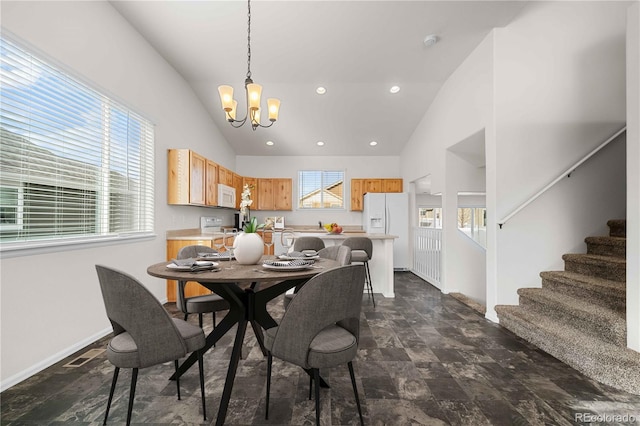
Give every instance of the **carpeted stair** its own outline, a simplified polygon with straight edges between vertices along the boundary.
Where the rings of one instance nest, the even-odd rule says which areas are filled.
[[[501,325],[590,377],[608,385],[636,394],[640,394],[640,353],[626,348],[626,319],[625,314],[626,284],[626,220],[611,220],[607,223],[610,229],[609,237],[586,237],[587,254],[564,254],[565,270],[541,272],[542,288],[522,288],[518,290],[519,302],[518,306],[500,305],[495,307]]]

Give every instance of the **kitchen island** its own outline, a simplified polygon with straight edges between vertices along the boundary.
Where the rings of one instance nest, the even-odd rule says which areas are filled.
[[[395,297],[394,288],[394,275],[393,244],[396,236],[385,234],[372,234],[361,232],[344,232],[341,234],[331,234],[324,232],[301,230],[294,230],[295,237],[310,236],[321,238],[324,242],[326,246],[341,245],[348,237],[367,237],[371,239],[373,244],[373,248],[372,259],[368,262],[371,274],[372,284],[374,293],[380,293],[385,297]]]
[[[394,288],[394,275],[393,244],[396,236],[385,234],[368,234],[361,231],[346,231],[341,234],[330,234],[324,231],[305,228],[286,229],[293,232],[293,239],[304,236],[313,236],[321,238],[326,246],[341,245],[347,237],[367,237],[371,239],[373,244],[372,258],[369,263],[374,293],[379,293],[386,297],[395,297]],[[212,240],[222,238],[222,233],[205,233],[198,229],[169,231],[166,236],[167,244],[167,261],[174,257],[180,247],[191,244],[199,244],[212,246]],[[284,251],[280,242],[280,235],[283,230],[275,230],[274,238],[275,242],[275,255]],[[175,301],[175,282],[169,281],[167,288],[167,296],[169,301]],[[195,293],[188,296],[196,295],[205,293]],[[197,291],[194,283],[193,291]]]

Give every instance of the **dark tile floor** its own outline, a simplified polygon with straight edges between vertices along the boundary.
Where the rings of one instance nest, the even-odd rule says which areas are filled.
[[[573,369],[522,340],[410,273],[395,273],[396,299],[388,299],[378,296],[375,310],[366,295],[363,304],[360,351],[354,364],[367,425],[511,425],[640,424],[640,397],[616,390],[588,379]],[[82,367],[71,369],[61,367],[77,354],[1,393],[1,425],[101,424],[113,369],[103,354]],[[167,379],[174,372],[172,363],[142,370],[139,376],[133,419],[135,424],[174,425],[213,424],[221,395],[234,332],[230,333],[205,358],[208,422],[202,420],[197,370],[195,366],[181,378],[182,400],[176,401],[175,384]],[[249,330],[242,362],[239,367],[226,424],[233,425],[266,424],[313,424],[315,418],[313,401],[308,400],[308,377],[297,368],[275,360],[269,421],[264,421],[264,398],[266,363]],[[332,387],[321,392],[322,423],[326,425],[358,424],[358,419],[348,373],[346,367],[322,371]],[[108,424],[124,424],[130,372],[122,370]],[[281,315],[283,303],[279,300],[271,306],[274,317]],[[106,338],[90,347],[105,347]],[[175,305],[169,304],[166,308],[175,314]]]

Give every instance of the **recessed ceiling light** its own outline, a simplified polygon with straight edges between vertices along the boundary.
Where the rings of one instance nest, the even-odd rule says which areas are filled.
[[[317,94],[322,95],[326,93],[326,88],[321,86],[319,86],[318,88],[317,86],[316,92]]]
[[[400,91],[400,87],[396,85],[395,85],[390,88],[390,93],[393,93],[394,94],[399,92]]]
[[[326,144],[322,141],[318,141],[316,144],[318,145],[316,146],[323,146]]]
[[[379,143],[376,141],[372,141],[368,144],[371,146],[375,146]]]
[[[274,142],[269,140],[269,141],[266,142],[266,145],[271,146],[275,145],[274,144]]]

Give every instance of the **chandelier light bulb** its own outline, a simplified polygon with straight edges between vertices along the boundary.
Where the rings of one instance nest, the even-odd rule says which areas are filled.
[[[275,122],[278,118],[280,104],[280,100],[275,98],[269,98],[268,100],[267,98],[268,112],[268,117],[270,121]]]

